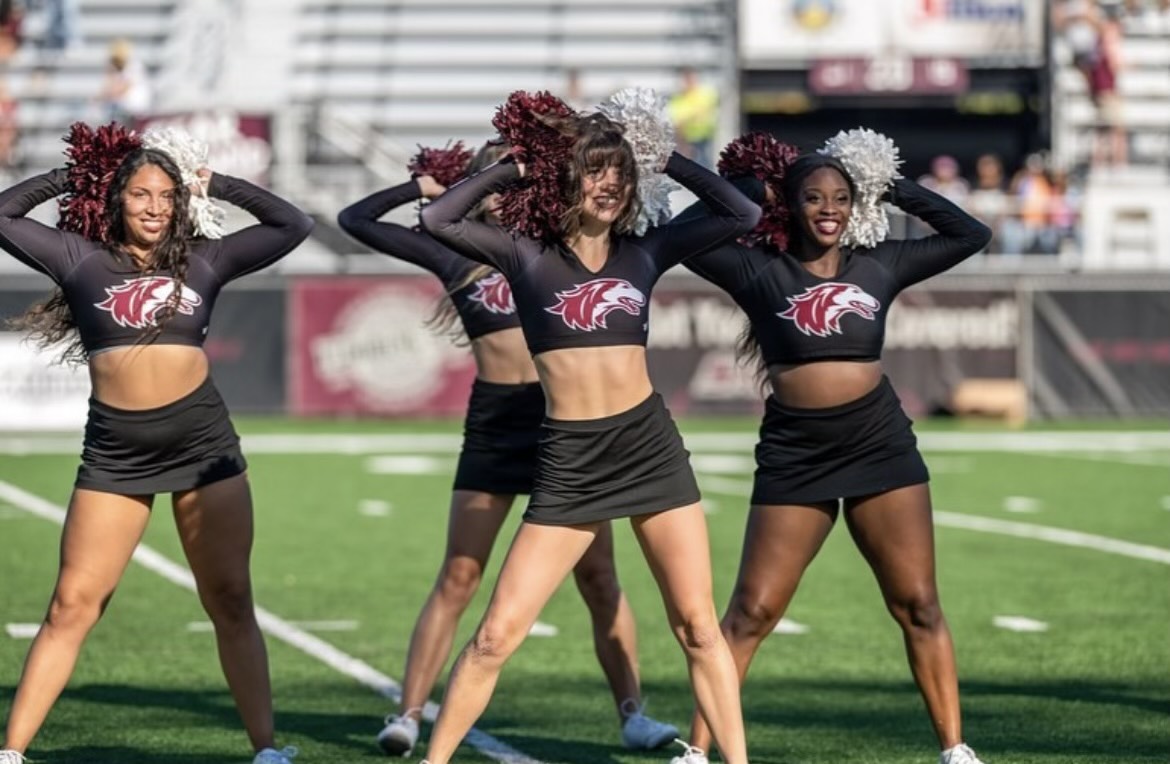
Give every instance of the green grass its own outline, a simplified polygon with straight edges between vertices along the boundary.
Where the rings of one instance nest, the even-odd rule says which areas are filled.
[[[941,526],[936,530],[942,598],[957,645],[967,739],[990,764],[1161,763],[1170,755],[1170,590],[1167,565],[1083,548]],[[253,560],[258,603],[291,621],[357,619],[358,629],[317,635],[391,676],[400,679],[409,632],[442,555],[450,475],[377,475],[366,472],[364,456],[249,454],[259,530]],[[881,764],[936,761],[931,731],[906,665],[899,632],[885,611],[872,577],[843,529],[837,529],[809,571],[788,615],[811,629],[804,635],[774,635],[763,644],[743,692],[752,761],[786,764],[842,761]],[[206,620],[194,596],[137,565],[130,567],[109,611],[86,645],[77,671],[30,752],[41,762],[148,764],[247,761],[246,742],[218,668],[211,634],[188,632],[187,623]],[[1170,549],[1170,452],[1154,454],[1147,466],[1062,454],[928,453],[937,510],[1056,527]],[[550,762],[626,764],[665,762],[671,753],[632,754],[619,747],[613,706],[592,652],[587,614],[571,584],[565,585],[540,618],[559,627],[559,638],[530,638],[509,664],[480,727],[531,756]],[[300,745],[305,763],[376,761],[372,739],[390,705],[371,690],[273,638],[268,639],[281,741]],[[638,619],[643,681],[651,715],[687,727],[691,706],[682,656],[666,628],[657,591],[626,526],[617,526],[621,578]],[[0,623],[39,621],[54,582],[59,526],[0,505]],[[704,493],[719,509],[709,517],[718,607],[727,600],[738,560],[747,500],[708,489]],[[60,505],[68,499],[76,456],[0,456],[0,479]],[[248,420],[238,422],[243,433],[458,433],[458,423]],[[28,643],[0,634],[0,714],[8,708]],[[166,501],[160,501],[145,542],[176,562],[182,560]],[[996,615],[1024,615],[1050,624],[1046,633],[1014,633],[993,626]],[[753,432],[756,423],[741,419],[686,424],[685,431]],[[1028,496],[1040,504],[1035,514],[1011,514],[1003,508],[1007,496]],[[394,504],[390,517],[368,517],[357,511],[363,499],[383,499]],[[469,635],[486,600],[486,588],[462,622],[457,645]],[[1081,423],[1052,429],[1120,429],[1118,423]],[[963,427],[950,422],[923,424],[922,431]],[[491,587],[503,547],[499,549],[484,587]],[[506,543],[519,519],[517,511],[501,537]],[[442,470],[452,467],[454,455],[443,455]],[[745,484],[751,475],[722,475]],[[459,758],[481,759],[466,747]]]

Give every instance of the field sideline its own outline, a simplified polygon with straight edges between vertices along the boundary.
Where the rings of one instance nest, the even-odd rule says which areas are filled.
[[[1170,430],[1164,421],[1102,424],[1069,423],[1019,432],[930,422],[919,426],[921,444],[933,472],[941,592],[958,650],[968,740],[989,763],[1167,762],[1170,732]],[[458,422],[312,422],[239,418],[257,503],[256,596],[268,634],[281,741],[298,745],[306,762],[372,761],[382,757],[372,742],[400,674],[410,628],[441,557],[449,483],[458,444]],[[73,680],[31,752],[36,762],[246,762],[245,742],[217,667],[214,651],[169,519],[155,521],[109,612],[92,636]],[[753,762],[932,762],[937,759],[930,729],[906,667],[899,635],[846,531],[836,531],[805,578],[781,631],[764,644],[743,693]],[[635,754],[621,749],[611,700],[592,653],[585,610],[569,583],[542,613],[543,636],[533,636],[507,667],[494,700],[460,758],[580,762],[666,762],[673,753]],[[80,437],[71,435],[0,435],[0,537],[13,552],[0,560],[0,708],[7,709],[28,642],[51,590],[62,506],[67,500]],[[723,607],[735,574],[751,476],[754,421],[722,419],[682,422],[709,514],[718,606]],[[643,681],[650,714],[687,728],[691,706],[680,653],[666,629],[657,592],[628,529],[617,526],[621,578],[639,622]],[[485,590],[467,614],[458,639],[463,642],[483,608]],[[502,554],[495,555],[484,587],[490,587]],[[503,538],[510,537],[520,512],[515,511]]]

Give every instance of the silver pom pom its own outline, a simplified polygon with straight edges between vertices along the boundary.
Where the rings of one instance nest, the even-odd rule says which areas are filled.
[[[208,197],[197,172],[207,166],[208,148],[206,144],[193,138],[190,134],[176,127],[148,128],[143,135],[143,146],[168,154],[178,166],[183,183],[191,187],[197,187],[201,191],[192,193],[189,205],[189,214],[196,234],[211,239],[221,239],[225,232],[226,212]]]
[[[886,238],[889,232],[889,223],[880,199],[892,185],[894,179],[901,177],[898,168],[902,163],[898,149],[888,137],[867,128],[859,128],[847,131],[842,131],[828,140],[818,152],[838,159],[850,174],[856,188],[856,195],[850,220],[840,242],[845,246],[870,248]]]
[[[670,194],[681,187],[661,172],[675,147],[674,127],[667,113],[666,100],[651,88],[629,87],[617,91],[600,103],[597,109],[607,117],[625,126],[625,136],[633,149],[639,176],[637,193],[642,209],[634,225],[634,234],[641,235],[650,227],[664,224],[671,219]]]

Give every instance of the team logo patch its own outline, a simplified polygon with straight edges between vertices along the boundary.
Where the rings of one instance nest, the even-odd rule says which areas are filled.
[[[143,277],[125,280],[122,284],[106,288],[107,298],[99,303],[95,303],[95,307],[109,312],[119,326],[140,329],[155,325],[159,312],[170,303],[176,284],[170,277]],[[204,301],[199,294],[184,285],[181,290],[176,313],[193,316],[194,309]]]
[[[791,306],[777,316],[791,320],[804,335],[822,337],[842,333],[840,322],[844,315],[853,313],[872,321],[881,305],[878,300],[853,284],[831,282],[805,289],[802,294],[787,298]]]
[[[545,308],[546,312],[561,316],[567,326],[573,329],[592,331],[599,328],[607,328],[606,317],[615,310],[620,310],[634,316],[640,315],[641,309],[646,303],[646,296],[624,279],[600,278],[576,285],[573,289],[557,292],[558,304]]]
[[[475,291],[468,295],[467,299],[480,305],[491,313],[507,315],[516,313],[516,309],[510,285],[502,274],[496,273],[478,280],[474,283]]]

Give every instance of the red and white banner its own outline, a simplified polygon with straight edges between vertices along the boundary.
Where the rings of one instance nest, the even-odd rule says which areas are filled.
[[[309,278],[295,280],[291,286],[289,308],[289,401],[291,413],[301,415],[460,415],[464,412],[476,366],[468,348],[455,346],[451,338],[434,334],[424,323],[443,293],[440,284],[431,276],[405,277]]]

